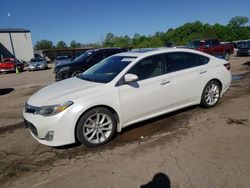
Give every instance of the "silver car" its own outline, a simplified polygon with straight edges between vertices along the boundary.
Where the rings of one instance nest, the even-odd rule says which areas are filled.
[[[28,65],[28,69],[29,71],[38,70],[43,70],[48,68],[48,64],[46,60],[42,58],[32,58],[29,63]]]

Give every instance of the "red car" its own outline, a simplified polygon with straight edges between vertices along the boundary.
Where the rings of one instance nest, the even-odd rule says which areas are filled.
[[[18,68],[18,72],[19,70],[20,72],[24,70],[24,64],[20,62],[15,58],[4,58],[3,61],[0,61],[0,72],[14,72],[16,71],[16,67]]]
[[[230,54],[233,54],[234,52],[234,47],[232,43],[222,44],[220,43],[218,39],[212,38],[210,39],[197,40],[191,41],[188,45],[188,47],[193,48],[200,51],[213,55],[219,57],[223,57],[227,60],[229,60]]]

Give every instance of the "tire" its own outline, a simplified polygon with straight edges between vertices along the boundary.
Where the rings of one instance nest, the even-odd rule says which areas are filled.
[[[221,88],[218,82],[214,80],[213,80],[209,82],[208,82],[204,88],[203,91],[201,99],[201,106],[206,107],[204,108],[209,108],[215,106],[218,102],[220,98]]]
[[[65,79],[63,75],[59,70],[56,74],[56,81],[59,81]]]
[[[224,58],[226,58],[224,59],[228,61],[230,58],[230,53],[229,52],[225,52]]]
[[[74,77],[79,75],[84,72],[81,70],[78,70],[74,71],[71,75],[71,77]]]
[[[90,110],[83,115],[80,119],[77,125],[76,131],[77,135],[77,139],[83,144],[89,147],[96,147],[104,144],[110,141],[113,137],[116,131],[117,123],[115,118],[113,114],[109,110],[105,108],[99,107],[100,108],[95,108]]]

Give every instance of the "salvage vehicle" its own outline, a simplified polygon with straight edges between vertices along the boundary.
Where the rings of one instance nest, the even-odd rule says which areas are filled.
[[[246,42],[245,44],[238,48],[237,52],[237,56],[249,56],[250,54],[250,41]]]
[[[217,58],[205,53],[190,49],[166,48],[159,49],[145,50],[126,52],[114,55],[103,60],[89,69],[79,76],[54,83],[42,89],[30,97],[27,102],[23,111],[23,115],[26,125],[30,130],[32,136],[40,143],[51,146],[58,146],[70,144],[78,141],[90,147],[98,146],[106,143],[111,140],[115,133],[119,132],[126,127],[145,120],[190,106],[199,105],[208,108],[215,106],[228,88],[230,87],[231,79],[230,64],[226,60]]]
[[[43,70],[48,69],[48,64],[46,60],[42,58],[32,58],[28,64],[28,70],[30,71],[39,70]]]
[[[190,48],[198,50],[212,55],[217,57],[221,57],[225,59],[225,60],[229,60],[230,56],[230,54],[233,54],[234,52],[234,45],[231,43],[229,43],[221,44],[218,39],[214,39],[213,38],[209,39],[195,40],[188,43],[187,47]]]
[[[72,61],[61,64],[58,64],[55,68],[54,72],[55,74],[55,78],[57,81],[76,76],[82,73],[86,70],[99,62],[105,58],[115,54],[127,51],[126,49],[122,48],[102,48],[100,49],[95,49],[89,50],[77,57]]]
[[[14,58],[4,58],[3,61],[0,61],[0,72],[16,72],[18,70],[20,72],[24,70],[24,64],[19,61],[18,59]]]

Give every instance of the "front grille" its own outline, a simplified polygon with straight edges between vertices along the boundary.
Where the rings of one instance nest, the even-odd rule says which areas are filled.
[[[36,128],[33,124],[26,120],[24,120],[27,128],[29,128],[34,135],[37,136],[38,136],[38,133]]]

